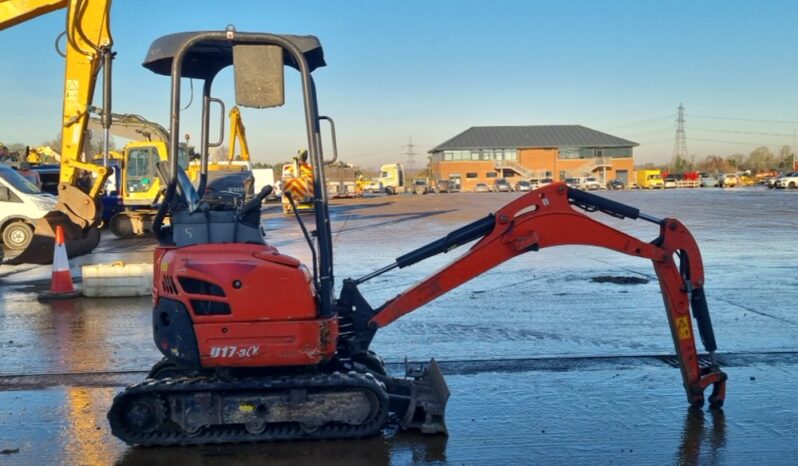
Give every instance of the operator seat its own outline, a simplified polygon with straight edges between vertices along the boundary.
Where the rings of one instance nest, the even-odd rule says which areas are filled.
[[[241,209],[231,205],[212,207],[207,201],[203,201],[183,170],[179,167],[177,192],[170,210],[171,244],[180,247],[198,244],[221,243],[241,243],[266,245],[260,230],[260,203],[246,203]],[[158,163],[158,170],[162,180],[169,180],[169,166],[164,163]]]

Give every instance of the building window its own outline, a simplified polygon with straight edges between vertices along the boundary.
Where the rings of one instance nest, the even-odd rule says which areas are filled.
[[[498,149],[464,150],[447,150],[437,154],[438,160],[447,161],[471,161],[518,160],[517,149],[496,148]]]
[[[488,172],[484,175],[488,178],[495,178],[497,177],[497,173],[495,172]]]
[[[559,150],[559,159],[576,159],[580,158],[580,149],[577,147],[561,147]]]
[[[551,171],[545,171],[545,177],[547,178],[551,178],[553,176],[553,172]]]
[[[474,179],[478,177],[478,174],[474,172],[467,172],[466,174],[466,178],[469,179]]]
[[[632,148],[629,147],[625,148],[621,148],[603,149],[604,156],[615,158],[631,158],[633,155]]]

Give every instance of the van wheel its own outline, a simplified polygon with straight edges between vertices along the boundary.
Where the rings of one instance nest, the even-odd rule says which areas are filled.
[[[4,243],[8,248],[17,250],[26,248],[30,243],[33,237],[33,228],[25,222],[17,221],[8,225],[4,230],[2,234],[2,238]]]

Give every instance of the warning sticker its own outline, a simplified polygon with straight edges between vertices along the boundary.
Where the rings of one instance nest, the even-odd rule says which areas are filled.
[[[691,338],[691,328],[688,316],[684,316],[682,317],[677,317],[676,321],[676,325],[678,333],[678,339],[687,339]]]
[[[66,84],[65,101],[77,101],[78,99],[79,82],[76,80],[68,80]]]

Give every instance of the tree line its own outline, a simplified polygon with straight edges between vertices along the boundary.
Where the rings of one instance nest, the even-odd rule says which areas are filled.
[[[658,168],[675,173],[681,173],[695,171],[714,173],[724,173],[748,171],[752,173],[759,173],[771,171],[785,172],[794,170],[795,155],[792,147],[784,145],[775,153],[765,146],[757,147],[748,154],[738,153],[725,156],[717,155],[708,155],[699,161],[694,155],[688,159],[677,156],[668,163],[663,165],[650,163],[641,168]]]

